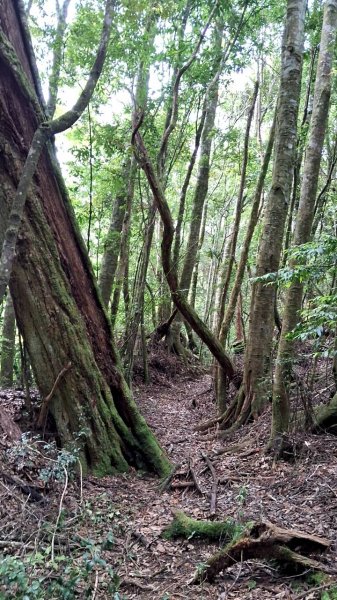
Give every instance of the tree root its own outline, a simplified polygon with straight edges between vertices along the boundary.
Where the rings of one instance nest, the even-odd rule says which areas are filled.
[[[205,580],[212,582],[219,572],[238,562],[254,558],[265,559],[273,559],[296,571],[309,568],[323,571],[327,570],[321,563],[307,556],[310,552],[325,551],[330,545],[330,541],[324,538],[320,538],[297,530],[279,528],[268,522],[255,524],[250,530],[248,535],[232,541],[217,553],[209,558],[203,568],[196,571],[190,583],[199,583]]]

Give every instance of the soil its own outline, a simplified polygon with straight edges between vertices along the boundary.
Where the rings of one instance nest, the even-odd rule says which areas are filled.
[[[202,434],[193,430],[197,424],[215,415],[211,374],[180,371],[171,377],[166,373],[159,374],[150,385],[135,384],[134,393],[144,416],[174,464],[179,465],[169,487],[160,493],[160,480],[145,473],[135,473],[98,479],[90,476],[82,480],[77,476],[65,486],[63,480],[44,483],[38,474],[47,463],[48,447],[37,453],[37,442],[28,437],[24,452],[14,454],[12,442],[4,436],[0,439],[1,470],[39,489],[46,501],[32,503],[18,486],[0,479],[0,550],[17,555],[44,544],[46,523],[53,529],[61,508],[64,522],[58,526],[57,552],[72,552],[77,543],[92,539],[101,549],[101,556],[120,577],[120,589],[116,597],[130,600],[136,598],[159,600],[198,599],[227,599],[248,600],[336,598],[327,594],[333,582],[337,582],[337,437],[326,433],[318,435],[297,432],[293,438],[294,455],[291,462],[276,461],[264,452],[270,430],[270,406],[259,420],[248,425],[227,439],[218,440],[211,431]],[[190,581],[196,569],[224,544],[193,538],[166,541],[160,535],[178,509],[194,518],[222,520],[230,517],[239,522],[267,520],[278,526],[296,529],[330,539],[332,543],[330,550],[319,558],[328,574],[321,578],[308,571],[301,575],[288,572],[281,572],[275,563],[258,560],[243,561],[218,576],[214,584],[190,585]],[[14,392],[1,392],[0,400],[3,409],[9,411],[18,422],[23,399]],[[97,571],[92,598],[104,599],[115,597],[104,590],[105,575]],[[203,455],[211,459],[218,481],[215,509],[211,510],[212,476]],[[190,466],[194,471],[202,493],[194,486],[174,487],[193,480],[188,474]]]

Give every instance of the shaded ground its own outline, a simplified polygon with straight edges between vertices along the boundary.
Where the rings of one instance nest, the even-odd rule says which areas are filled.
[[[336,598],[327,586],[337,579],[337,519],[337,438],[327,434],[298,436],[303,445],[293,464],[282,462],[276,464],[262,452],[269,435],[270,415],[269,409],[259,421],[248,426],[223,443],[211,436],[193,432],[194,426],[214,414],[211,377],[206,374],[197,377],[180,374],[169,381],[165,375],[156,378],[156,384],[135,387],[135,394],[144,415],[173,462],[180,465],[172,486],[190,481],[187,477],[188,468],[192,465],[203,495],[194,487],[174,488],[160,494],[158,479],[136,473],[100,480],[92,478],[84,479],[82,493],[79,481],[54,483],[50,481],[42,491],[47,498],[45,503],[29,503],[26,496],[16,487],[7,482],[1,481],[0,530],[0,552],[22,556],[35,547],[43,546],[55,530],[58,513],[62,512],[62,522],[57,523],[55,538],[55,554],[74,553],[75,564],[77,549],[87,546],[92,554],[94,548],[100,548],[100,555],[120,578],[119,593],[107,592],[107,569],[97,565],[93,570],[93,581],[90,594],[77,597],[169,600],[188,599],[266,599],[276,598],[295,599]],[[332,540],[331,551],[320,559],[332,575],[324,581],[307,573],[304,577],[280,574],[275,565],[259,561],[250,561],[237,565],[218,577],[214,585],[192,586],[188,583],[196,568],[218,549],[220,545],[195,539],[166,541],[160,535],[164,527],[171,522],[173,511],[182,510],[194,518],[209,518],[212,478],[201,453],[211,457],[219,479],[215,518],[221,520],[230,517],[240,522],[266,519],[279,526],[300,529],[308,533],[324,536]],[[34,484],[48,451],[44,449],[39,457],[29,441],[24,457],[8,453],[6,439],[1,439],[0,444],[2,451],[2,469]],[[0,591],[0,598],[12,598],[9,593],[2,596]],[[10,404],[3,394],[2,404]],[[65,470],[58,464],[61,476]]]

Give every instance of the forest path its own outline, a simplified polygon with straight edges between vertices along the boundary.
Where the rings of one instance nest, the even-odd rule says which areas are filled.
[[[219,480],[215,518],[221,520],[231,517],[238,522],[266,519],[277,525],[327,537],[333,541],[333,549],[322,560],[336,572],[337,506],[337,438],[331,435],[318,436],[306,435],[302,452],[293,464],[282,462],[274,464],[272,458],[263,453],[270,429],[270,410],[257,421],[238,432],[224,444],[194,432],[194,425],[214,415],[211,376],[203,375],[197,379],[180,375],[162,385],[139,386],[134,392],[142,412],[174,464],[180,465],[174,484],[192,479],[187,477],[189,463],[193,467],[203,494],[199,494],[195,487],[169,489],[160,494],[158,479],[133,473],[125,476],[85,482],[91,497],[94,490],[97,495],[102,484],[104,496],[108,495],[120,512],[123,537],[117,535],[113,561],[122,581],[121,592],[123,598],[146,598],[155,600],[202,599],[263,599],[280,598],[295,599],[300,591],[308,589],[307,599],[321,598],[321,591],[309,592],[310,585],[306,579],[292,576],[281,577],[275,566],[259,561],[248,561],[233,568],[217,579],[215,585],[190,586],[188,582],[196,568],[219,548],[219,544],[196,539],[167,541],[159,537],[163,528],[171,522],[174,510],[183,510],[190,516],[200,519],[210,517],[210,497],[212,479],[201,453],[212,456],[215,451],[226,448],[226,453],[211,458]]]
[[[202,454],[210,457],[219,480],[214,518],[219,521],[231,518],[237,522],[268,520],[278,526],[298,529],[308,533],[329,538],[332,542],[331,550],[319,558],[331,573],[337,573],[337,437],[332,435],[298,434],[296,440],[302,442],[302,449],[291,463],[282,461],[274,464],[272,458],[263,453],[270,431],[270,406],[259,420],[241,429],[231,438],[221,442],[209,434],[203,435],[194,431],[195,425],[215,414],[211,378],[209,374],[188,375],[180,370],[170,376],[162,371],[152,372],[153,382],[149,385],[134,385],[134,393],[141,410],[173,463],[180,465],[170,487],[161,492],[159,478],[131,470],[128,474],[99,479],[91,476],[84,478],[82,494],[78,478],[70,479],[65,489],[63,479],[53,476],[42,490],[46,502],[28,502],[18,487],[0,479],[0,525],[3,540],[15,540],[10,553],[26,553],[32,546],[42,551],[49,542],[44,533],[45,527],[56,533],[57,555],[67,554],[72,565],[82,564],[85,554],[95,553],[119,576],[120,588],[115,595],[107,591],[108,580],[106,566],[97,565],[91,576],[98,582],[93,598],[100,600],[131,600],[138,597],[147,600],[177,600],[181,599],[222,600],[321,599],[334,600],[337,596],[337,576],[324,580],[307,572],[304,577],[280,573],[274,564],[259,560],[250,560],[236,565],[217,577],[214,584],[189,585],[189,581],[198,566],[203,563],[224,544],[193,538],[167,541],[161,537],[162,530],[172,522],[174,511],[182,510],[195,519],[210,519],[212,479]],[[4,471],[31,484],[38,484],[42,470],[51,465],[37,449],[41,448],[39,440],[34,447],[29,436],[14,453],[4,433],[0,440],[0,465]],[[1,410],[19,416],[23,401],[23,392],[5,391],[0,394]],[[175,487],[193,479],[187,473],[192,466],[202,494],[194,487]],[[311,591],[313,587],[332,580],[336,582],[334,593],[326,589]],[[55,524],[61,507],[63,516],[55,531]],[[63,476],[62,463],[54,461]]]

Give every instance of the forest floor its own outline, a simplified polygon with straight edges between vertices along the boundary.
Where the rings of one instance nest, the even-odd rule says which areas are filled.
[[[159,375],[151,385],[135,385],[134,393],[144,416],[174,464],[180,465],[170,487],[161,493],[158,479],[142,473],[131,472],[126,475],[101,478],[87,477],[79,484],[79,479],[51,483],[44,489],[49,501],[32,503],[10,480],[0,479],[0,552],[23,557],[29,551],[43,546],[48,522],[54,535],[55,555],[60,555],[58,570],[65,578],[70,566],[64,555],[72,556],[86,547],[95,559],[92,564],[93,582],[90,594],[77,596],[101,599],[113,598],[129,600],[136,598],[159,600],[200,599],[311,599],[333,600],[337,595],[337,437],[332,435],[297,434],[297,441],[301,441],[301,448],[293,463],[281,461],[276,463],[264,451],[270,428],[270,407],[258,421],[246,426],[224,442],[217,440],[210,433],[203,435],[194,431],[196,425],[215,414],[211,377],[208,373],[186,374],[179,372],[175,376]],[[229,517],[240,523],[267,520],[278,526],[300,530],[328,538],[332,543],[331,549],[319,558],[331,575],[323,577],[308,571],[300,576],[279,571],[275,563],[258,560],[240,562],[217,577],[214,584],[191,585],[190,581],[196,569],[221,547],[221,542],[198,539],[165,540],[161,536],[163,529],[172,522],[173,514],[180,509],[193,518],[223,520]],[[0,440],[0,470],[34,485],[38,468],[44,467],[44,450],[39,456],[31,439],[14,454],[3,436]],[[203,455],[210,456],[219,481],[215,514],[210,515],[210,499],[213,481]],[[0,399],[1,406],[13,412],[20,410],[21,398],[10,392],[1,392]],[[107,592],[107,564],[119,577],[118,593]],[[202,493],[193,486],[175,488],[188,480],[189,466],[194,470]],[[0,581],[0,598],[22,598],[5,592]],[[42,565],[36,560],[35,569],[45,576]],[[62,475],[69,465],[58,462]],[[72,597],[60,594],[60,598]]]

